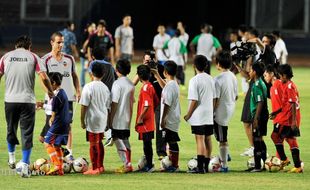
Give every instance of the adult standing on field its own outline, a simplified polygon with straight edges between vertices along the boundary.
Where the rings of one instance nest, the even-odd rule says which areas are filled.
[[[16,41],[14,50],[7,53],[0,59],[0,81],[3,75],[5,75],[5,113],[7,125],[7,140],[9,157],[8,162],[9,167],[12,169],[16,168],[15,161],[15,148],[18,143],[17,132],[18,125],[20,124],[22,144],[22,161],[21,177],[30,177],[29,168],[31,151],[33,146],[33,133],[35,122],[35,108],[36,106],[34,90],[35,82],[35,72],[37,72],[43,82],[44,86],[47,88],[48,94],[51,98],[53,96],[53,92],[50,81],[46,74],[44,65],[40,58],[35,54],[30,51],[31,43],[31,39],[27,36],[20,36]]]
[[[115,32],[115,40],[116,58],[119,59],[124,59],[129,61],[130,63],[134,54],[134,41],[133,43],[134,36],[132,27],[130,26],[131,22],[131,16],[127,14],[124,16],[123,17],[123,24],[118,27]]]
[[[80,100],[80,86],[78,76],[75,67],[75,61],[72,56],[62,52],[61,51],[64,45],[64,37],[61,32],[56,32],[51,35],[50,43],[52,48],[51,52],[47,54],[42,57],[47,73],[52,72],[58,72],[62,74],[63,78],[61,86],[65,91],[68,97],[69,103],[69,111],[71,115],[71,122],[72,124],[73,110],[73,102]],[[67,148],[69,152],[69,156],[70,160],[73,160],[72,151],[72,131],[70,126]],[[75,93],[74,91],[75,88]]]

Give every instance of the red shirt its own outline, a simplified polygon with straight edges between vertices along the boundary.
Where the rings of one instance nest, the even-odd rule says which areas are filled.
[[[144,107],[149,107],[147,111],[143,120],[143,125],[140,125],[136,127],[136,131],[139,133],[143,133],[150,132],[155,130],[155,124],[154,126],[155,118],[154,108],[158,105],[159,101],[154,89],[151,83],[149,82],[148,82],[144,84],[143,85],[140,91],[138,103],[137,113],[136,124],[139,116],[140,116],[144,109]]]
[[[299,94],[296,85],[291,81],[286,82],[288,83],[282,83],[283,87],[282,102],[282,111],[283,112],[279,113],[279,124],[287,126],[291,126],[293,125],[292,116],[292,110],[291,112],[292,103],[295,103],[296,105],[296,117],[297,125],[299,128],[300,122],[300,113]]]
[[[272,112],[275,112],[281,109],[282,107],[282,95],[283,91],[282,88],[282,84],[281,80],[276,80],[273,84],[271,88],[270,89],[270,95],[272,107]],[[279,114],[274,118],[273,122],[274,124],[279,123]]]

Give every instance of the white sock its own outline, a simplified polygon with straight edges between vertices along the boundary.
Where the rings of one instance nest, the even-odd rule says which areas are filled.
[[[114,140],[115,146],[116,144],[117,151],[121,160],[124,164],[125,167],[127,162],[126,150],[127,150],[125,145],[122,140],[118,139],[116,140]]]
[[[227,168],[227,163],[228,155],[227,157],[228,153],[228,146],[220,146],[219,148],[220,158],[222,162],[222,166],[223,168]]]
[[[15,163],[16,159],[15,158],[15,152],[10,152],[8,153],[9,155],[9,163]]]
[[[108,139],[112,138],[112,131],[110,128],[109,130],[104,132],[104,137],[105,135],[106,139]]]

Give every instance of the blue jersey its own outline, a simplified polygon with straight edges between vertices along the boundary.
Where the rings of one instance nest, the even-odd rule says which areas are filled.
[[[63,52],[67,54],[72,55],[72,52],[71,45],[76,45],[77,43],[76,37],[74,33],[66,28],[64,30],[60,31],[61,33],[64,37],[64,45],[62,51]]]
[[[53,99],[52,102],[52,112],[55,112],[55,118],[49,130],[50,133],[57,134],[68,134],[70,125],[71,119],[69,111],[69,105],[68,98],[64,90],[62,89],[60,89]]]

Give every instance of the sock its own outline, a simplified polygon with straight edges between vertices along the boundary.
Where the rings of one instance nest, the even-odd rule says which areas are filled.
[[[147,167],[150,168],[154,167],[153,166],[153,152],[152,145],[152,141],[143,141],[144,146],[143,150],[144,148],[144,154],[146,158],[147,163]]]
[[[127,140],[123,140],[124,143],[126,147],[127,162],[127,165],[131,165],[131,146],[128,139]]]
[[[104,147],[102,142],[101,139],[97,145],[98,153],[97,167],[99,167],[97,168],[103,167],[104,156],[105,152],[104,151]]]
[[[7,142],[8,149],[9,159],[9,163],[15,163],[16,162],[15,155],[15,145],[11,144],[12,143]]]
[[[121,160],[124,164],[125,167],[128,161],[127,160],[127,150],[125,145],[121,139],[116,139],[114,142],[116,146],[118,154]]]
[[[205,156],[203,155],[197,155],[197,162],[198,162],[197,166],[199,171],[203,171],[204,170]]]
[[[63,161],[63,152],[61,148],[62,147],[55,147],[55,150],[56,152],[59,165],[59,167],[62,171]]]
[[[223,145],[219,147],[220,158],[222,162],[221,164],[223,168],[227,168],[228,154],[228,147],[227,145]]]
[[[293,148],[295,149],[291,149],[292,156],[294,163],[294,167],[298,168],[301,167],[300,154],[300,152],[298,148]]]
[[[275,145],[276,147],[277,153],[282,161],[288,160],[287,159],[287,157],[285,153],[283,144],[279,144]]]
[[[177,143],[170,143],[169,146],[169,159],[171,160],[172,164],[173,167],[177,168],[179,167],[178,163],[179,159],[179,147]]]
[[[24,150],[22,150],[22,161],[25,163],[30,164],[30,159],[31,151],[31,147],[30,149]]]
[[[262,157],[261,155],[263,162],[264,164],[267,158],[267,148],[265,143],[263,139],[261,142]]]
[[[15,148],[17,146],[12,144],[8,142],[7,142],[8,150],[8,152],[15,152]]]
[[[98,155],[96,148],[96,143],[94,142],[90,142],[90,159],[92,164],[92,168],[93,170],[97,169],[98,165],[97,167],[97,153]]]
[[[210,162],[210,158],[206,157],[204,159],[204,164],[205,172],[207,173],[209,168],[208,167]]]
[[[48,145],[47,149],[46,147],[47,152],[49,155],[52,163],[57,166],[59,165],[59,161],[57,157],[57,153],[55,149],[52,145]]]
[[[255,169],[261,169],[261,163],[262,153],[261,142],[257,140],[254,140],[254,155],[255,165]]]

